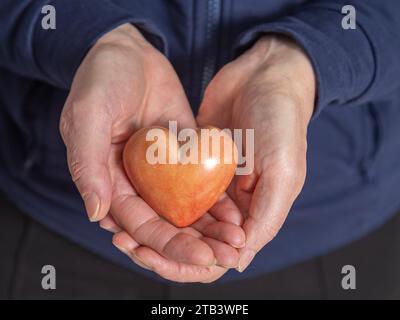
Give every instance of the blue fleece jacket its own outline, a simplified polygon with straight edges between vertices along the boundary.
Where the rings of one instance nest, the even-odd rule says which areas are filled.
[[[150,274],[136,266],[112,246],[110,234],[88,222],[80,197],[72,182],[67,168],[65,148],[58,132],[59,116],[75,72],[84,56],[97,39],[117,26],[128,22],[136,25],[145,35],[173,64],[183,84],[195,113],[205,87],[215,72],[242,52],[264,33],[282,33],[294,38],[304,49],[311,59],[318,82],[318,95],[315,115],[309,127],[308,171],[305,185],[279,235],[261,251],[245,273],[229,272],[223,279],[236,279],[265,273],[325,253],[364,235],[390,218],[400,206],[400,0],[326,0],[314,1],[292,0],[203,0],[140,1],[136,0],[0,0],[0,188],[16,205],[33,218],[82,246],[134,271]],[[56,8],[56,30],[43,30],[41,9],[48,3]],[[349,3],[356,8],[356,29],[343,30],[341,8]]]

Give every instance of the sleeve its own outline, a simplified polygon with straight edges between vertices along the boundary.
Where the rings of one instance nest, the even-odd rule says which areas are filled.
[[[292,37],[305,51],[308,55],[314,68],[318,86],[316,107],[314,115],[318,114],[324,107],[332,104],[339,105],[355,102],[360,103],[382,97],[400,88],[400,0],[363,0],[343,1],[322,0],[310,2],[288,16],[255,27],[242,34],[238,40],[237,47],[242,48],[247,46],[264,33],[280,33]],[[352,5],[356,11],[356,29],[343,29],[342,22],[344,15],[341,8],[346,5]]]
[[[70,87],[75,72],[84,56],[97,39],[109,31],[125,23],[133,23],[140,29],[146,38],[162,51],[165,43],[161,34],[147,21],[135,16],[107,0],[34,0],[2,0],[0,4],[0,66],[23,76],[44,81],[60,88],[66,89]],[[42,7],[50,4],[55,8],[56,29],[42,29],[42,19],[46,16],[42,12]]]

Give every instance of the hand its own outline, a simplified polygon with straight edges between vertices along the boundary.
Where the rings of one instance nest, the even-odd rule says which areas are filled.
[[[139,128],[152,125],[167,125],[169,120],[176,120],[180,127],[195,127],[196,123],[178,78],[168,60],[145,40],[138,30],[130,24],[126,24],[104,35],[89,51],[77,71],[60,119],[60,131],[66,145],[69,168],[73,179],[85,203],[86,210],[91,221],[102,221],[103,227],[118,231],[113,239],[113,243],[139,264],[157,272],[166,278],[178,281],[205,281],[221,276],[226,269],[237,265],[239,256],[237,250],[230,245],[241,247],[244,242],[244,231],[239,227],[241,217],[237,210],[230,216],[215,211],[213,216],[209,214],[191,228],[179,229],[162,219],[138,196],[126,176],[122,164],[122,150],[127,140],[133,132]]]
[[[312,67],[307,57],[294,41],[282,36],[267,35],[262,38],[249,50],[237,59],[222,68],[208,86],[197,119],[198,125],[209,124],[224,128],[254,129],[255,143],[254,170],[251,175],[237,176],[230,186],[228,193],[244,214],[245,220],[243,225],[246,235],[246,245],[240,251],[239,271],[243,271],[249,264],[257,252],[275,236],[285,220],[292,205],[301,190],[305,180],[306,170],[307,127],[313,112],[315,95],[315,79]]]

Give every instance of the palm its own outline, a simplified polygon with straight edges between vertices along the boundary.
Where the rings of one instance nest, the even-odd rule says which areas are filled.
[[[154,125],[168,126],[168,120],[177,120],[179,127],[195,127],[195,122],[178,79],[166,59],[158,53],[147,55],[149,68],[144,70],[147,87],[137,83],[138,88],[120,88],[121,92],[114,93],[114,100],[119,101],[120,113],[112,128],[112,144],[110,150],[109,163],[112,185],[111,212],[114,219],[123,231],[115,236],[114,242],[119,243],[121,236],[125,241],[128,237],[142,247],[135,247],[136,256],[140,256],[142,260],[152,259],[160,265],[171,265],[167,272],[173,269],[181,270],[181,274],[176,278],[176,274],[169,275],[159,271],[163,276],[168,278],[190,281],[189,275],[215,278],[223,274],[227,270],[216,266],[206,269],[194,265],[213,265],[216,256],[218,264],[228,267],[236,267],[238,258],[238,252],[226,243],[235,243],[239,246],[243,240],[242,232],[231,223],[240,224],[240,217],[236,214],[227,214],[225,209],[221,214],[214,210],[214,215],[207,214],[190,227],[183,229],[176,228],[164,220],[141,199],[132,186],[125,173],[122,163],[122,151],[129,136],[138,128]],[[224,201],[221,205],[230,209],[231,204]],[[134,83],[135,79],[128,79],[127,83]],[[131,70],[128,75],[138,75]],[[137,101],[136,105],[132,107],[132,101]],[[151,237],[150,234],[157,234],[157,237]],[[162,74],[158,74],[159,70],[164,70]]]
[[[306,123],[307,115],[302,114],[302,104],[292,92],[291,73],[286,70],[280,69],[280,54],[277,55],[276,61],[265,63],[261,58],[252,56],[254,48],[223,68],[215,77],[207,88],[203,102],[196,120],[200,124],[210,124],[225,128],[237,129],[254,129],[254,170],[250,175],[238,176],[233,181],[228,191],[230,197],[240,209],[245,219],[243,226],[246,236],[246,246],[241,253],[241,262],[245,251],[247,256],[243,266],[239,266],[239,271],[243,270],[259,250],[274,237],[284,222],[292,204],[300,191],[304,182],[306,167]],[[313,104],[313,97],[310,102],[311,108]],[[265,53],[261,43],[261,52]]]
[[[127,140],[132,133],[139,128],[152,125],[167,125],[169,120],[177,121],[179,127],[195,127],[196,124],[183,90],[173,68],[166,59],[147,42],[133,26],[125,25],[102,37],[88,53],[75,74],[71,89],[60,119],[60,130],[67,149],[68,162],[72,177],[85,202],[85,206],[91,220],[100,222],[103,227],[107,224],[113,223],[112,228],[117,232],[113,240],[116,245],[125,251],[136,262],[141,265],[141,261],[166,278],[178,281],[206,281],[220,276],[227,269],[215,266],[215,262],[229,267],[237,265],[238,251],[226,243],[244,243],[243,230],[228,221],[240,223],[240,216],[222,214],[206,215],[190,228],[179,229],[159,217],[140,197],[135,191],[128,180],[122,165],[122,151]],[[221,201],[221,205],[230,206],[226,201]]]

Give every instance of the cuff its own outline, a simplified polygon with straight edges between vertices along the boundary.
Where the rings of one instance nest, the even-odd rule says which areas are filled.
[[[237,55],[248,47],[262,35],[268,33],[274,33],[283,34],[292,38],[300,45],[309,57],[315,72],[317,84],[317,93],[314,117],[326,106],[332,104],[344,104],[360,98],[370,86],[374,77],[374,59],[369,41],[359,24],[355,30],[344,30],[341,25],[342,16],[340,10],[317,7],[300,12],[292,16],[285,17],[279,20],[257,26],[240,35],[235,46]]]
[[[49,3],[55,7],[56,13],[56,29],[50,29],[46,30],[42,29],[40,21],[36,24],[33,39],[33,53],[37,65],[46,80],[54,85],[65,89],[69,89],[76,71],[87,52],[101,36],[121,25],[127,23],[133,23],[151,43],[161,51],[165,52],[167,50],[165,40],[161,33],[148,21],[135,17],[128,12],[108,1],[88,0],[83,1],[79,0],[56,0]]]

